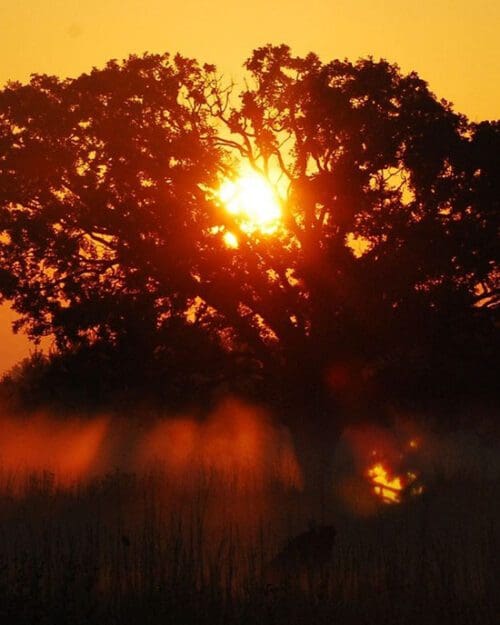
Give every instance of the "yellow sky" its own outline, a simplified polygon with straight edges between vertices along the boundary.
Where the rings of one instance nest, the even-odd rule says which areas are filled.
[[[71,0],[0,0],[0,86],[10,79],[25,81],[34,72],[73,76],[105,63],[109,58],[122,58],[131,53],[177,51],[205,62],[215,62],[223,72],[237,78],[240,66],[254,48],[267,43],[288,43],[298,55],[314,50],[324,60],[347,57],[353,59],[370,54],[397,62],[407,71],[414,69],[426,80],[437,95],[453,102],[458,110],[474,120],[500,118],[500,46],[498,32],[500,21],[500,2],[496,0],[403,0],[396,2],[381,0],[254,0],[245,3],[237,0]],[[9,329],[10,321],[4,309],[0,311],[0,374],[29,350],[24,337],[12,337]]]

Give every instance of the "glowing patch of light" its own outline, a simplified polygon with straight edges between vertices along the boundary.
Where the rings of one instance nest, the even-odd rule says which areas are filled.
[[[231,249],[235,249],[239,247],[239,243],[237,238],[232,232],[228,231],[226,231],[223,236],[223,239],[226,246]]]
[[[239,219],[241,229],[248,234],[258,231],[264,234],[272,234],[277,230],[282,214],[278,197],[276,191],[266,178],[253,170],[247,169],[242,171],[238,177],[233,180],[227,180],[223,182],[218,192],[219,197],[225,206],[227,211]]]
[[[385,503],[392,504],[397,503],[401,503],[402,499],[411,496],[419,496],[425,491],[425,487],[421,482],[417,473],[413,471],[408,471],[403,475],[399,476],[393,475],[383,462],[377,461],[368,469],[366,473],[372,485],[373,493]],[[377,452],[375,449],[371,454],[373,457],[377,457]],[[409,445],[412,447],[411,441]]]
[[[368,476],[372,481],[374,493],[388,503],[399,503],[401,500],[401,493],[403,489],[402,479],[399,476],[391,477],[382,463],[378,462],[369,469],[368,470]]]

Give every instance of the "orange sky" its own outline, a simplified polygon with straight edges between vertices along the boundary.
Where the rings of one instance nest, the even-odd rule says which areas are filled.
[[[317,52],[324,60],[347,57],[353,59],[370,54],[396,62],[406,71],[414,69],[426,80],[437,95],[453,102],[458,110],[474,120],[500,118],[500,46],[498,32],[500,21],[500,2],[496,0],[403,0],[396,3],[382,0],[253,0],[247,3],[230,0],[181,0],[174,2],[167,0],[2,0],[0,6],[0,86],[10,79],[25,81],[33,71],[73,77],[112,58],[122,58],[131,53],[177,51],[205,62],[215,62],[223,72],[237,78],[241,64],[255,47],[268,43],[288,43],[296,53]],[[0,374],[28,352],[28,344],[22,336],[13,337],[10,331],[11,314],[0,308]]]

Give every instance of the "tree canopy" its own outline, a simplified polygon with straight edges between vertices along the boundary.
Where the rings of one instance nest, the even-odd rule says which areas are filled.
[[[197,357],[181,358],[182,353],[206,352],[204,374],[218,358],[257,376],[268,393],[282,393],[323,406],[342,391],[340,368],[360,371],[364,382],[395,362],[397,370],[411,362],[426,369],[444,353],[451,355],[442,367],[430,370],[433,377],[444,375],[451,359],[480,361],[483,345],[491,345],[492,313],[498,298],[497,218],[500,194],[497,156],[500,145],[500,122],[471,123],[437,98],[414,72],[406,75],[388,61],[369,59],[322,62],[317,56],[295,57],[285,45],[257,48],[246,62],[247,79],[242,90],[223,82],[214,67],[169,54],[134,56],[71,80],[35,75],[28,84],[10,83],[0,93],[0,293],[21,316],[20,324],[33,339],[52,333],[61,353],[97,345],[112,346],[140,364],[150,355],[158,365],[167,353],[193,373]],[[282,217],[273,233],[243,227],[240,216],[228,212],[218,192],[224,180],[237,178],[242,163],[273,182]],[[214,368],[218,377],[228,370],[226,365]],[[227,232],[236,238],[237,244],[227,245]]]

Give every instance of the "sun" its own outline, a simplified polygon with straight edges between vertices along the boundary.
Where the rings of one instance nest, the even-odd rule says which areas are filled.
[[[258,232],[264,234],[273,234],[278,228],[282,215],[279,198],[277,192],[271,183],[262,175],[249,168],[241,170],[236,179],[224,181],[219,189],[218,194],[227,211],[238,219],[240,229],[249,235]]]

